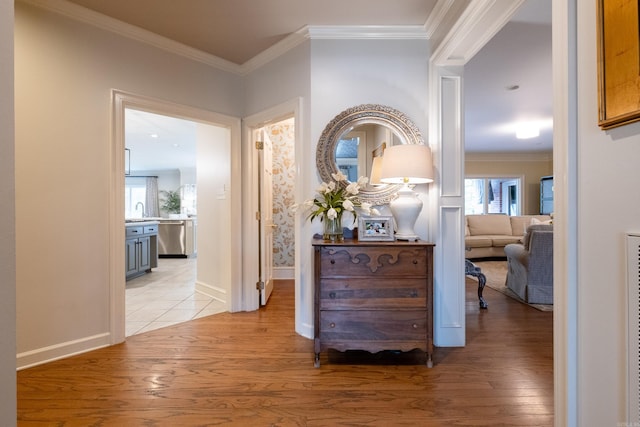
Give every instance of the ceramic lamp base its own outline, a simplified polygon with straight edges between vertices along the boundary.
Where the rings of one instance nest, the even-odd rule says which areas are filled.
[[[418,194],[413,191],[407,184],[402,189],[398,191],[398,197],[390,202],[390,208],[394,217],[397,227],[395,237],[398,240],[417,241],[419,238],[414,231],[414,226],[423,206],[423,202],[418,198]]]

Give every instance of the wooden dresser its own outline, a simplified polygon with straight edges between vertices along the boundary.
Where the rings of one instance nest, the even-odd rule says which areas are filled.
[[[424,242],[376,242],[345,239],[342,243],[326,243],[321,240],[314,240],[315,308],[314,342],[315,366],[320,367],[319,356],[321,352],[330,348],[341,351],[350,350],[365,350],[371,352],[387,350],[408,351],[419,348],[427,353],[427,367],[432,367],[433,335],[433,244]]]

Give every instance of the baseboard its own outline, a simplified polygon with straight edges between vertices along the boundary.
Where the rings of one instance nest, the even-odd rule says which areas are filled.
[[[213,285],[210,285],[196,280],[195,287],[195,291],[201,293],[226,304],[227,302],[227,294],[226,290]]]
[[[46,347],[17,354],[17,370],[25,369],[31,367],[91,351],[111,345],[109,333],[104,333]]]
[[[296,332],[302,336],[309,339],[314,339],[314,328],[313,324],[303,323],[300,328],[296,328]]]
[[[295,277],[295,268],[293,267],[274,267],[273,270],[273,279],[278,280],[293,280]]]

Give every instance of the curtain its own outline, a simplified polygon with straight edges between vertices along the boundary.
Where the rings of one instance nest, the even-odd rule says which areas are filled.
[[[158,183],[158,177],[147,177],[146,180],[145,203],[145,217],[160,217]]]

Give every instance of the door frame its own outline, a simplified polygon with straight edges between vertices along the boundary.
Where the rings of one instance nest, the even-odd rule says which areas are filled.
[[[228,128],[230,132],[230,149],[231,171],[229,195],[231,212],[229,228],[237,231],[236,236],[242,235],[240,216],[241,210],[241,197],[238,195],[242,187],[241,158],[241,146],[240,142],[241,132],[240,119],[206,110],[113,89],[111,93],[111,123],[110,183],[109,202],[110,209],[109,218],[109,270],[110,318],[109,325],[111,345],[125,341],[125,274],[124,197],[125,175],[125,108],[137,109],[163,115],[167,115],[214,126]],[[229,296],[228,307],[230,311],[238,311],[243,297],[241,260],[242,256],[241,239],[232,237],[230,244],[231,250],[231,282],[229,286]]]
[[[259,187],[258,182],[258,153],[255,146],[254,130],[261,128],[267,124],[277,122],[293,117],[295,125],[295,165],[299,165],[301,161],[302,145],[302,98],[298,97],[244,118],[242,127],[243,143],[243,164],[244,178],[242,190],[242,202],[244,207],[242,215],[243,235],[242,241],[244,249],[242,260],[242,269],[244,274],[243,289],[244,300],[242,309],[246,311],[257,310],[260,306],[259,292],[255,288],[259,277],[258,268],[259,256],[255,238],[258,234],[258,222],[255,215],[259,209],[258,202]],[[294,166],[296,171],[296,176],[294,189],[295,195],[295,200],[301,200],[301,178],[298,166]],[[295,224],[296,241],[295,260],[295,271],[299,271],[298,233],[300,225],[296,215]],[[300,280],[295,280],[295,306],[296,318],[300,311],[299,294],[299,288]]]

